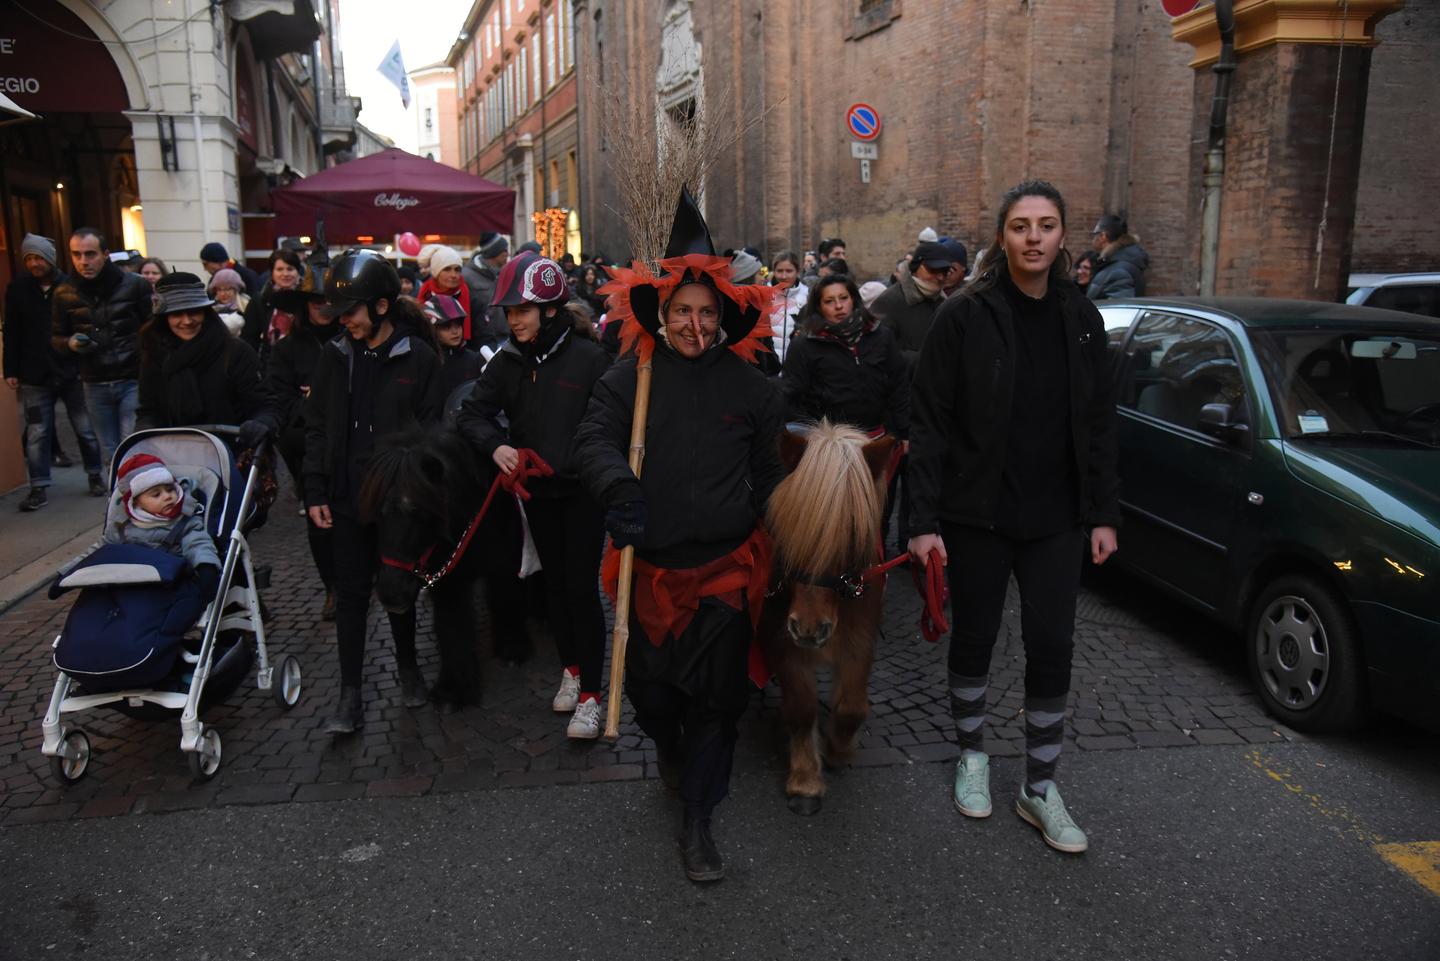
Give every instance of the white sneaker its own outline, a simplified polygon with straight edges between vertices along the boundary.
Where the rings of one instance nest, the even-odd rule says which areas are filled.
[[[580,703],[576,708],[567,728],[567,736],[576,739],[595,739],[599,737],[601,729],[600,722],[600,702],[593,698]]]
[[[562,673],[562,680],[552,702],[552,709],[557,713],[568,713],[574,711],[579,703],[580,683],[580,678],[565,669]]]

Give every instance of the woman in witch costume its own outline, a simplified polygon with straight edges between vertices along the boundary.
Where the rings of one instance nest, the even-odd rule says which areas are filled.
[[[703,220],[688,193],[683,193],[659,277],[642,266],[610,270],[616,281],[606,286],[612,317],[622,318],[622,341],[633,350],[600,378],[576,436],[573,460],[592,495],[602,504],[612,541],[604,566],[604,581],[613,598],[618,578],[618,549],[634,545],[633,637],[625,655],[626,691],[639,725],[655,741],[662,775],[684,802],[683,863],[691,881],[715,881],[723,877],[724,865],[711,836],[710,815],[727,793],[739,717],[745,709],[753,677],[766,680],[762,662],[751,655],[755,626],[769,575],[771,548],[760,524],[768,498],[784,472],[777,453],[784,406],[775,384],[751,363],[769,329],[774,288],[732,284],[728,259],[717,257]],[[626,462],[641,366],[652,367],[643,470],[638,478]]]
[[[574,335],[572,315],[564,308],[570,294],[561,267],[553,261],[528,251],[508,261],[497,278],[491,306],[503,308],[512,335],[486,367],[456,420],[460,431],[470,444],[508,475],[519,465],[519,449],[534,449],[554,470],[554,476],[531,479],[526,514],[545,577],[548,618],[563,668],[560,686],[552,701],[553,711],[570,714],[568,737],[593,740],[600,735],[600,711],[605,649],[604,615],[595,586],[600,563],[603,525],[602,509],[580,484],[569,448],[596,381],[609,366],[609,357],[597,343]]]

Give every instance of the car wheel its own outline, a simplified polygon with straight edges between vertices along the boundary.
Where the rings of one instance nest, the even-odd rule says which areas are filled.
[[[1358,727],[1365,715],[1363,691],[1364,675],[1358,632],[1344,602],[1333,590],[1311,576],[1291,575],[1274,580],[1261,591],[1251,609],[1248,628],[1250,672],[1256,688],[1269,713],[1296,730],[1315,732],[1347,730]]]

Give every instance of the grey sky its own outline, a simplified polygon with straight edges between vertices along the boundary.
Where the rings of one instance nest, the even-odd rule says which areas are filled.
[[[408,0],[402,4],[389,0],[341,0],[341,40],[348,92],[363,99],[360,122],[376,132],[392,138],[400,148],[414,151],[417,145],[417,114],[413,95],[409,111],[402,107],[399,90],[376,70],[392,44],[398,38],[406,68],[411,71],[445,58],[471,5],[471,0]]]

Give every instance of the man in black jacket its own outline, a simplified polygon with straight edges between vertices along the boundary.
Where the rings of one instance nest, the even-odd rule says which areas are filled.
[[[895,334],[902,353],[912,367],[928,332],[936,311],[945,298],[944,287],[957,259],[957,247],[962,269],[964,258],[964,246],[936,241],[919,243],[899,274],[897,281],[883,292],[870,307],[870,312]]]
[[[8,387],[19,391],[25,422],[24,440],[30,491],[20,505],[20,511],[34,511],[47,505],[50,485],[56,402],[63,400],[81,450],[92,494],[102,496],[107,492],[101,478],[101,456],[73,359],[58,353],[51,345],[52,293],[69,278],[57,271],[55,241],[29,233],[22,240],[21,253],[26,273],[13,279],[6,289],[4,320],[4,376]]]
[[[666,254],[687,260],[656,282],[636,278],[625,301],[634,315],[621,318],[641,355],[624,358],[600,378],[577,434],[572,459],[591,494],[606,510],[606,525],[616,549],[635,546],[635,590],[626,660],[626,692],[641,728],[655,741],[664,779],[679,790],[685,811],[681,853],[688,878],[698,882],[721,880],[725,866],[710,834],[711,812],[727,794],[737,730],[753,678],[746,677],[757,614],[750,598],[762,597],[769,574],[769,546],[758,526],[770,494],[783,475],[777,447],[784,408],[773,380],[742,358],[771,295],[766,288],[736,287],[729,281],[729,262],[717,257],[697,208],[686,192]],[[638,478],[626,462],[637,389],[638,364],[649,358],[652,368],[644,469]],[[618,567],[612,550],[604,571],[612,587]]]
[[[470,346],[477,348],[485,347],[493,351],[500,349],[509,336],[503,309],[492,306],[498,274],[510,258],[508,244],[504,235],[494,234],[482,239],[482,244],[462,266],[463,280],[469,286],[472,334]]]
[[[52,345],[63,357],[77,357],[87,407],[107,464],[122,439],[134,430],[138,402],[139,330],[151,316],[153,288],[142,276],[124,271],[110,261],[104,236],[94,228],[82,227],[74,231],[68,241],[76,275],[56,287],[52,297]]]
[[[325,343],[315,368],[304,415],[306,439],[303,466],[305,501],[310,521],[320,529],[333,529],[336,586],[336,620],[342,682],[338,710],[323,728],[328,734],[351,734],[364,723],[360,684],[363,676],[367,613],[379,558],[375,527],[362,521],[358,501],[360,485],[379,436],[438,422],[442,406],[440,366],[434,351],[414,337],[396,331],[388,315],[400,288],[398,272],[373,250],[347,251],[336,260],[326,281],[326,300],[347,335]],[[415,654],[415,612],[389,613],[403,702],[407,706],[421,706],[428,700]]]

